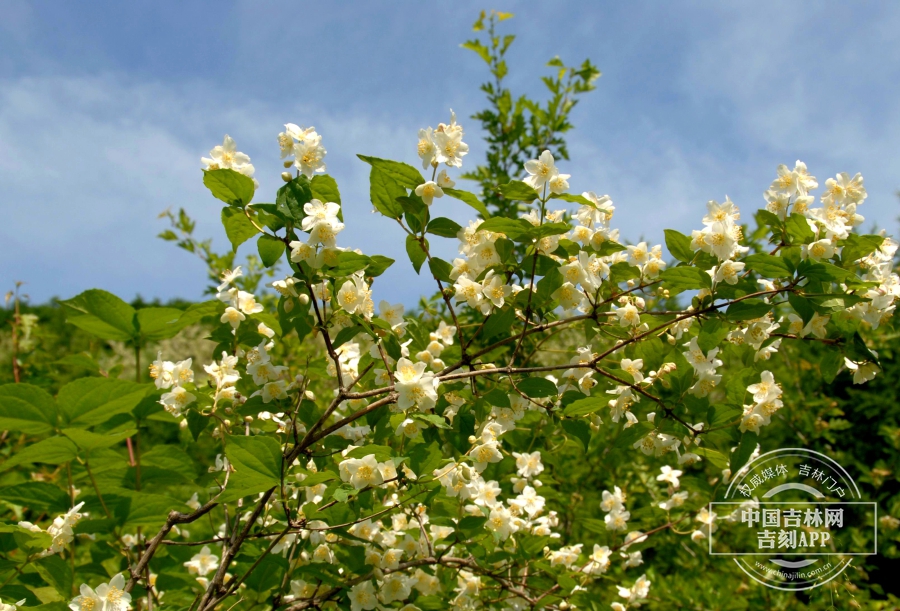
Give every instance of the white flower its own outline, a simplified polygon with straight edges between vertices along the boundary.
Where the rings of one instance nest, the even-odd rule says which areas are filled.
[[[441,187],[436,182],[428,181],[415,188],[415,194],[420,197],[426,205],[430,206],[435,198],[439,198],[443,197],[444,193]]]
[[[317,199],[313,199],[304,205],[304,213],[306,214],[301,223],[301,227],[303,231],[310,231],[316,225],[320,223],[326,223],[334,227],[340,224],[338,215],[340,211],[340,207],[337,203],[331,202],[324,203]]]
[[[509,510],[501,506],[491,509],[486,526],[490,530],[497,533],[501,540],[507,539],[511,533],[516,532],[518,529]]]
[[[558,170],[555,166],[555,162],[553,157],[549,150],[545,150],[541,154],[538,159],[526,161],[524,167],[529,176],[524,179],[524,182],[536,190],[538,190],[558,174]]]
[[[204,546],[199,553],[194,555],[190,561],[183,563],[190,573],[194,575],[205,576],[209,573],[218,569],[219,565],[219,557],[211,552],[209,546]]]
[[[364,581],[353,586],[350,591],[349,597],[352,611],[369,611],[376,608],[378,602],[374,587],[371,581]]]
[[[477,446],[472,449],[470,454],[474,462],[475,469],[480,473],[486,468],[489,463],[495,463],[502,460],[502,455],[499,450],[497,441],[490,441]]]
[[[451,109],[451,123],[448,125],[441,123],[432,135],[436,150],[434,159],[438,164],[443,163],[450,167],[462,167],[462,157],[468,153],[469,148],[467,144],[461,141],[464,135],[462,127],[456,123],[456,116]]]
[[[753,384],[747,387],[747,391],[753,394],[753,398],[756,403],[764,403],[776,399],[781,396],[782,392],[781,387],[775,382],[773,374],[769,371],[763,371],[761,374],[761,380],[758,384]]]
[[[572,175],[566,174],[560,174],[558,173],[548,181],[549,190],[555,194],[565,193],[569,188],[568,178]]]
[[[516,465],[518,474],[523,477],[534,477],[540,474],[544,468],[541,461],[541,455],[540,451],[535,451],[531,453],[521,453],[513,452],[513,455],[516,460]]]
[[[86,584],[80,585],[80,595],[75,597],[68,605],[72,611],[102,611],[103,607],[103,602],[94,590]],[[13,610],[2,608],[8,605],[0,605],[0,611],[11,611]],[[17,602],[13,607],[23,604],[25,600]]]
[[[108,583],[104,583],[98,586],[93,592],[93,604],[99,601],[102,605],[102,611],[126,611],[131,609],[131,594],[124,591],[125,581],[123,574],[119,573],[112,578]],[[70,608],[75,609],[75,601],[82,597],[87,593],[90,599],[90,588],[83,584],[81,591],[82,596],[77,598],[70,603]],[[81,600],[77,607],[80,610],[88,611],[84,608],[85,601]]]
[[[426,168],[434,162],[437,153],[437,149],[433,137],[433,131],[431,127],[419,130],[418,135],[417,153],[422,161],[422,168]]]
[[[442,170],[438,173],[436,181],[438,186],[442,188],[453,188],[455,185],[455,181],[454,181],[448,177],[446,170]]]
[[[665,465],[660,468],[661,474],[656,477],[657,481],[670,483],[674,489],[678,488],[680,484],[679,477],[684,473],[680,470],[673,469],[669,465]]]
[[[311,178],[317,173],[326,171],[326,166],[324,162],[324,158],[327,152],[321,144],[321,137],[316,135],[315,139],[311,137],[295,144],[293,150],[295,158],[294,164],[300,171],[304,175]]]
[[[339,468],[342,480],[351,484],[358,490],[370,486],[377,486],[382,484],[384,480],[377,461],[373,453],[361,459],[348,459],[340,463]]]
[[[231,169],[239,172],[249,177],[253,176],[255,170],[253,165],[250,162],[249,156],[236,150],[236,143],[230,136],[225,135],[222,145],[216,146],[210,151],[210,158],[201,158],[201,161],[207,165],[206,170],[227,169]]]
[[[364,315],[367,319],[371,317],[374,309],[374,305],[371,298],[371,291],[361,275],[357,274],[342,285],[337,294],[337,299],[339,304],[347,313]]]
[[[861,364],[858,364],[845,358],[845,364],[848,369],[853,372],[853,380],[854,384],[862,384],[875,378],[877,374],[882,370],[874,363],[870,362],[865,362]]]
[[[425,372],[427,364],[423,362],[412,363],[409,359],[401,357],[397,364],[397,368],[394,375],[396,381],[395,388],[398,393],[398,407],[403,411],[415,405],[422,409],[432,409],[437,401],[436,387],[439,382],[432,372]]]
[[[611,553],[608,546],[601,546],[595,544],[591,555],[588,562],[583,569],[583,573],[590,575],[597,575],[604,574],[608,569],[610,565],[610,557]]]

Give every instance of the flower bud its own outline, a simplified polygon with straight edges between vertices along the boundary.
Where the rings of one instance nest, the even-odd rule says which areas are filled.
[[[252,416],[249,415],[244,417],[244,421],[247,423],[251,423],[253,420],[253,416]]]
[[[470,435],[468,438],[468,442],[471,444],[472,444],[476,443],[477,439],[474,435]]]
[[[293,162],[289,160],[285,160],[283,163],[283,167],[286,168],[290,168],[293,164]]]
[[[284,182],[288,183],[292,181],[293,179],[292,174],[286,171],[281,174],[281,176]]]

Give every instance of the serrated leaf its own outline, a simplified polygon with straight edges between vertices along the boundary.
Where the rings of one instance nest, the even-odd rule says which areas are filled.
[[[426,229],[426,232],[443,237],[454,238],[456,237],[458,232],[462,229],[460,225],[454,221],[444,217],[436,217],[429,222]]]
[[[510,238],[514,239],[526,234],[535,227],[523,219],[511,219],[503,217],[491,217],[478,226],[478,230],[504,234]]]
[[[564,415],[572,417],[577,416],[581,416],[593,413],[608,405],[608,400],[602,397],[587,397],[571,402],[564,410]]]
[[[40,388],[26,383],[0,385],[0,429],[16,431],[28,434],[43,434],[49,432],[56,426],[58,413],[56,402],[47,392]]]
[[[680,261],[688,263],[693,259],[694,253],[691,247],[691,238],[677,231],[670,229],[664,230],[666,244],[670,254]]]
[[[252,178],[231,169],[204,170],[203,182],[215,197],[233,206],[245,206],[251,202],[255,191],[255,186]]]
[[[711,278],[703,271],[697,268],[689,266],[679,266],[677,267],[667,268],[660,273],[660,277],[665,283],[667,287],[678,292],[686,290],[696,290],[711,287]]]
[[[233,252],[236,252],[239,246],[246,241],[260,232],[247,217],[243,209],[238,207],[223,207],[221,214],[221,220],[230,243],[232,244]]]
[[[415,168],[405,163],[361,155],[357,155],[359,158],[390,177],[399,185],[407,189],[414,189],[425,182],[420,172]]]
[[[780,257],[762,253],[747,256],[743,261],[749,269],[766,278],[790,278],[793,274],[787,263]]]
[[[390,218],[398,219],[402,217],[403,213],[403,209],[397,198],[406,196],[407,191],[388,174],[380,170],[376,167],[373,167],[370,173],[370,198],[375,208],[382,214]]]
[[[455,199],[462,201],[474,209],[485,219],[490,218],[491,215],[485,205],[473,194],[467,191],[449,188],[443,188],[444,194]]]
[[[273,266],[279,259],[284,252],[285,246],[283,241],[275,237],[264,234],[259,237],[257,242],[257,246],[260,257],[264,266],[269,267]]]
[[[557,386],[551,381],[545,378],[532,376],[528,377],[516,382],[516,387],[523,393],[528,396],[533,398],[554,396],[559,394]]]
[[[730,304],[725,314],[729,321],[739,321],[756,319],[762,317],[771,310],[773,306],[759,300],[746,300]]]
[[[137,329],[135,323],[136,312],[134,308],[116,296],[106,291],[99,289],[90,289],[68,300],[60,301],[69,311],[67,317],[68,322],[102,339],[121,341],[133,340],[137,334]]]
[[[414,235],[407,235],[406,242],[406,250],[412,264],[417,274],[419,273],[422,266],[427,257],[426,253],[422,245]],[[427,240],[424,245],[427,249]]]
[[[310,182],[310,186],[312,193],[314,199],[318,199],[324,203],[333,202],[341,206],[341,198],[337,183],[334,178],[326,174],[320,174],[313,177]]]
[[[510,181],[508,184],[500,185],[499,190],[503,197],[509,200],[531,202],[539,197],[537,191],[525,183],[520,181]]]

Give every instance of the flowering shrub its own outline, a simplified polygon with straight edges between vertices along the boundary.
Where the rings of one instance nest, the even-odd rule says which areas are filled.
[[[2,488],[10,513],[0,529],[0,595],[18,605],[44,603],[84,611],[174,606],[202,611],[270,605],[276,609],[514,609],[633,608],[656,605],[654,568],[644,554],[665,537],[701,556],[721,517],[706,506],[750,459],[784,403],[777,360],[797,344],[821,344],[818,372],[829,382],[845,367],[859,385],[879,375],[881,364],[863,337],[891,318],[900,286],[891,266],[897,246],[889,237],[855,233],[866,194],[860,174],[829,177],[817,199],[818,181],[802,163],[778,167],[750,230],[733,201],[710,201],[691,236],[667,229],[663,245],[626,244],[613,225],[614,202],[592,192],[573,195],[550,150],[524,163],[494,196],[525,210],[519,217],[492,215],[479,196],[456,186],[468,149],[463,128],[451,112],[450,121],[419,131],[417,149],[423,171],[406,163],[359,155],[371,168],[371,202],[377,212],[396,223],[414,273],[432,276],[437,296],[413,316],[389,300],[391,292],[378,278],[391,265],[408,265],[340,242],[345,220],[338,185],[325,171],[323,135],[288,123],[277,139],[288,171],[273,203],[258,203],[255,167],[228,136],[205,157],[204,184],[225,205],[220,216],[232,245],[255,239],[263,266],[287,265],[290,272],[269,284],[277,298],[246,290],[240,266],[223,274],[214,299],[186,308],[134,308],[105,292],[93,289],[65,302],[72,324],[101,338],[130,342],[136,349],[196,324],[208,324],[215,358],[201,364],[177,354],[160,354],[147,370],[152,384],[101,376],[76,379],[55,395],[27,383],[0,386],[0,428],[22,435],[2,468],[49,464],[41,477]],[[448,198],[463,201],[480,217],[463,227],[440,213]],[[455,240],[459,255],[450,262],[433,255],[432,241]],[[307,351],[300,362],[290,352],[299,344]]]

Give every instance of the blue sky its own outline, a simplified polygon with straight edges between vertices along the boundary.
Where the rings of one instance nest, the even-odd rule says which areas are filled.
[[[415,162],[416,129],[447,120],[452,107],[467,130],[471,166],[483,151],[476,123],[466,117],[481,109],[485,66],[475,54],[459,48],[483,4],[460,1],[451,3],[149,2],[0,2],[0,290],[22,279],[35,303],[100,286],[125,298],[200,298],[205,276],[203,264],[154,236],[166,227],[156,216],[165,209],[183,207],[198,220],[197,234],[225,245],[217,204],[202,185],[199,159],[228,132],[254,161],[261,186],[257,201],[272,201],[281,171],[275,137],[285,121],[315,126],[325,139],[329,169],[340,185],[348,225],[339,243],[399,260],[376,288],[376,297],[412,303],[433,284],[414,278],[395,227],[368,212],[368,167],[354,157],[360,153]],[[545,62],[555,54],[574,64],[589,56],[603,72],[597,88],[574,111],[575,130],[568,136],[572,161],[562,165],[575,192],[609,193],[617,207],[614,223],[626,239],[662,242],[663,228],[698,228],[707,200],[729,196],[749,214],[759,206],[777,165],[803,159],[820,181],[841,171],[864,173],[869,197],[860,211],[871,224],[896,231],[900,176],[900,3],[756,2],[506,2],[493,7],[517,14],[505,27],[518,35],[509,59],[512,91],[540,94]],[[441,213],[463,221],[468,209],[444,199]]]

